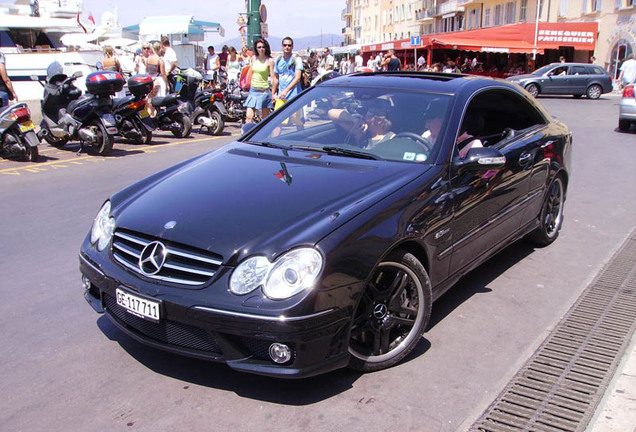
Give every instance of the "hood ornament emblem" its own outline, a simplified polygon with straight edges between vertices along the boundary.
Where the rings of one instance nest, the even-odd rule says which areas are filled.
[[[162,268],[165,262],[167,255],[167,250],[164,244],[158,241],[155,241],[148,244],[142,251],[139,260],[139,267],[142,273],[147,276],[151,276],[157,274]]]

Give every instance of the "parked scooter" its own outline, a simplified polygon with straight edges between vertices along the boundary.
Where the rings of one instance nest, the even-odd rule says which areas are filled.
[[[191,117],[194,112],[194,96],[196,88],[201,81],[201,75],[197,73],[199,77],[196,83],[197,77],[193,76],[185,76],[185,82],[179,83],[175,82],[175,75],[184,76],[184,74],[174,74],[169,77],[171,88],[178,87],[178,92],[169,94],[163,97],[154,97],[151,101],[152,106],[156,109],[155,121],[157,129],[171,131],[173,135],[179,138],[185,138],[190,135],[192,126],[192,121]],[[194,86],[194,90],[190,89]]]
[[[62,73],[62,66],[56,62],[47,69],[47,80],[44,86],[44,96],[41,103],[42,111],[42,117],[41,128],[37,135],[45,140],[50,144],[59,148],[64,145],[70,140],[79,140],[81,144],[79,152],[86,147],[91,147],[103,156],[111,151],[113,144],[113,137],[118,133],[115,118],[112,112],[113,106],[111,97],[123,88],[124,80],[120,73],[112,71],[99,71],[89,74],[86,79],[87,94],[82,95],[80,90],[72,83],[84,74],[80,71],[76,72],[70,77]]]
[[[20,157],[33,162],[37,161],[39,156],[38,145],[40,142],[34,130],[35,127],[31,119],[30,111],[26,103],[18,103],[0,109],[0,151],[3,156],[14,157]]]
[[[153,78],[146,74],[133,75],[128,79],[127,84],[129,90],[133,96],[127,96],[113,100],[113,110],[119,134],[124,137],[135,141],[140,144],[149,144],[152,139],[152,132],[155,128],[155,122],[150,118],[149,114],[145,108],[147,101],[146,97],[151,91],[153,87]]]
[[[213,135],[220,135],[223,131],[226,119],[228,114],[224,102],[224,96],[222,91],[218,89],[209,89],[201,90],[198,85],[194,94],[194,109],[191,118],[193,125],[200,125],[201,129],[206,128],[208,132]],[[212,77],[207,75],[203,77],[203,82],[208,82]],[[192,91],[190,88],[188,91]]]
[[[249,92],[241,89],[237,81],[231,80],[224,89],[224,99],[227,112],[227,118],[231,121],[237,121],[241,124],[245,123],[246,114],[247,110],[244,104],[248,96]]]

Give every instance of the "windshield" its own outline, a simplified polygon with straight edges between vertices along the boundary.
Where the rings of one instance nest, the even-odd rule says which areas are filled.
[[[546,65],[548,66],[544,66],[532,72],[532,74],[537,75],[543,75],[555,66],[551,65]]]
[[[446,126],[446,119],[451,96],[390,89],[343,87],[321,85],[310,90],[287,104],[266,124],[246,141],[250,143],[328,153],[340,156],[399,161],[413,163],[432,163],[440,145],[440,139]]]

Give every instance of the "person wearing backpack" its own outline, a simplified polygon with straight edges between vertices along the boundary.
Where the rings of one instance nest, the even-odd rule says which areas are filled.
[[[302,91],[301,81],[303,77],[304,66],[301,58],[293,53],[293,39],[290,37],[285,37],[282,41],[282,47],[283,55],[276,58],[274,64],[273,97],[275,101],[275,109],[277,109],[289,100],[293,98]],[[299,117],[299,113],[295,113],[292,117],[292,121],[298,128],[302,128],[302,121]]]
[[[302,91],[301,80],[304,68],[303,62],[301,58],[293,53],[293,41],[291,37],[285,37],[282,41],[282,47],[283,55],[276,58],[274,66],[274,71],[273,94],[275,100],[282,100],[284,102],[291,99]]]

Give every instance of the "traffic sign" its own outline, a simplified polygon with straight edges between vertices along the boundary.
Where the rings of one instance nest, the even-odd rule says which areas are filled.
[[[410,37],[410,40],[411,46],[419,46],[420,44],[420,35],[414,35]]]

